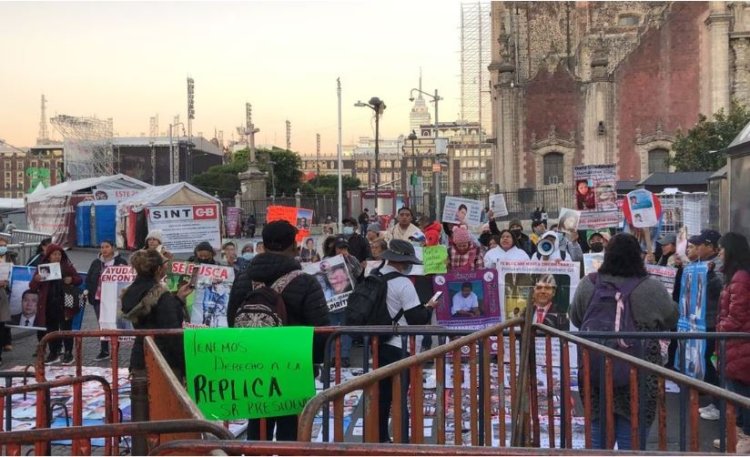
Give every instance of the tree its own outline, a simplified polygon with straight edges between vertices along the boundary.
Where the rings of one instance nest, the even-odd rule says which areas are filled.
[[[338,190],[338,175],[321,175],[303,184],[300,191],[304,194],[336,194]],[[346,175],[342,176],[342,186],[344,191],[357,189],[361,186],[361,182],[358,178]]]
[[[674,165],[677,171],[715,171],[722,167],[726,164],[726,157],[722,152],[750,121],[750,109],[733,99],[728,115],[723,109],[715,113],[712,120],[701,114],[697,124],[685,134],[678,132],[676,140],[673,145],[675,156],[669,160],[669,165]]]
[[[240,183],[238,174],[247,170],[249,150],[241,150],[234,154],[230,163],[226,164],[213,166],[204,172],[192,177],[191,184],[212,195],[218,194],[220,198],[228,199],[233,198],[240,189]]]
[[[272,194],[273,185],[275,185],[276,196],[284,194],[289,196],[294,195],[301,186],[301,181],[303,174],[301,170],[302,161],[298,153],[274,147],[272,150],[257,150],[258,166],[260,171],[268,173],[267,188],[268,195]],[[269,160],[273,162],[273,183],[271,177],[271,168]]]

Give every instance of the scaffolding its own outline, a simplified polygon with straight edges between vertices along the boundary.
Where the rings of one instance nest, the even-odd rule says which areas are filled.
[[[461,121],[479,122],[484,132],[491,132],[492,125],[490,84],[491,84],[490,74],[488,68],[491,62],[491,2],[469,2],[461,4]]]
[[[113,122],[111,118],[104,120],[93,117],[78,117],[66,115],[58,115],[50,119],[51,123],[63,137],[65,175],[66,179],[76,180],[113,174]]]

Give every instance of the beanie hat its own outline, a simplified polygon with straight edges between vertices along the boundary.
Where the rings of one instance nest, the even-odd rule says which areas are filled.
[[[288,247],[292,246],[295,241],[297,229],[288,222],[283,220],[271,222],[265,225],[262,232],[262,237],[264,246],[268,251],[277,252],[285,251]]]
[[[207,241],[202,241],[195,247],[194,251],[197,255],[197,252],[202,251],[208,251],[215,255],[215,251],[211,244]]]
[[[517,225],[523,228],[523,224],[522,224],[521,220],[517,219],[512,219],[509,223],[508,228],[512,227],[515,225]]]
[[[452,238],[454,244],[467,243],[474,243],[468,231],[460,227],[456,227],[453,231]]]
[[[149,239],[153,239],[157,240],[161,244],[163,244],[163,234],[162,230],[158,229],[154,229],[149,232],[146,238],[146,242]]]

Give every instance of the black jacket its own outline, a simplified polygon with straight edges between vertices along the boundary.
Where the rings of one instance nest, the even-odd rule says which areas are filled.
[[[288,326],[326,326],[330,325],[328,309],[323,291],[318,281],[311,275],[303,274],[292,280],[281,294],[286,307]],[[231,290],[227,312],[227,318],[231,328],[238,309],[251,290],[253,282],[261,282],[270,287],[279,278],[288,273],[301,269],[300,264],[292,258],[277,253],[263,253],[255,257],[247,268],[235,281]],[[327,337],[323,334],[322,338],[316,337],[315,342],[315,361],[319,364],[323,359],[322,349]]]
[[[100,301],[95,298],[98,290],[100,277],[104,269],[101,257],[97,257],[91,264],[86,277],[86,290],[88,290],[88,301],[94,305],[98,305]],[[119,254],[114,257],[114,266],[126,265],[129,263]]]
[[[187,315],[187,311],[184,303],[162,285],[151,278],[144,278],[139,276],[124,292],[122,300],[122,311],[126,320],[132,321],[134,329],[162,329],[181,328]],[[185,369],[183,338],[179,337],[156,337],[155,342],[178,378],[184,377]],[[135,342],[131,354],[130,369],[145,369],[143,338],[138,337]]]

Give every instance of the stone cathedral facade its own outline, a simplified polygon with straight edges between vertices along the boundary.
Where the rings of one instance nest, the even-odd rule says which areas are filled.
[[[493,102],[493,157],[492,184],[501,190],[571,186],[574,165],[616,163],[620,180],[639,180],[656,171],[668,171],[666,160],[672,152],[671,146],[679,129],[686,131],[696,123],[699,114],[711,115],[722,108],[728,109],[732,97],[745,104],[750,103],[750,3],[740,2],[522,2],[492,1],[492,62],[490,67]]]

